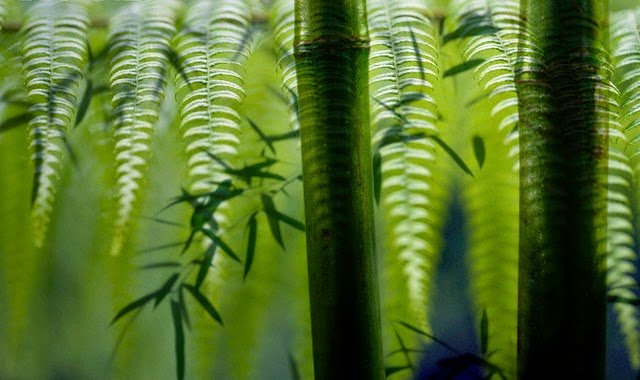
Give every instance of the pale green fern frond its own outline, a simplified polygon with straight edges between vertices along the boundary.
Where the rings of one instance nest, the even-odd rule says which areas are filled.
[[[470,112],[468,131],[465,137],[474,150],[478,167],[475,177],[464,182],[463,199],[468,214],[470,230],[469,255],[471,280],[477,314],[487,313],[489,323],[487,352],[494,352],[491,362],[499,366],[509,378],[515,377],[517,321],[517,310],[519,210],[518,139],[517,123],[519,118],[515,76],[517,48],[520,25],[518,2],[500,1],[494,9],[488,0],[474,0],[454,3],[454,10],[457,20],[457,29],[450,35],[460,40],[463,62],[476,64],[473,74],[482,90],[476,94]],[[490,111],[485,111],[484,105],[488,106]],[[470,91],[467,84],[464,91]]]
[[[370,59],[370,84],[373,140],[374,148],[374,170],[379,174],[380,202],[384,215],[385,238],[388,248],[384,254],[384,271],[382,275],[383,318],[388,322],[402,320],[423,329],[428,329],[427,308],[440,242],[439,232],[444,218],[442,209],[435,205],[433,172],[436,156],[436,144],[432,138],[439,134],[436,127],[437,113],[432,93],[438,81],[438,46],[434,27],[426,16],[428,9],[424,2],[400,0],[391,1],[371,0],[367,3],[371,42]]]
[[[272,18],[274,42],[279,72],[282,83],[282,90],[289,104],[290,110],[290,124],[293,129],[299,129],[299,125],[297,111],[297,86],[296,69],[294,53],[294,41],[295,35],[294,30],[295,22],[294,1],[290,0],[278,0],[272,8]]]
[[[115,230],[111,253],[118,255],[126,238],[137,204],[148,164],[154,127],[157,121],[163,99],[170,54],[170,41],[176,31],[174,26],[176,4],[169,0],[135,3],[124,8],[112,18],[110,49],[111,58],[110,71],[110,80],[114,118],[115,149],[117,169],[117,193],[118,203]]]
[[[212,191],[219,182],[230,179],[222,162],[231,160],[236,156],[241,120],[238,110],[245,95],[243,87],[246,62],[250,52],[250,43],[247,39],[250,26],[250,15],[246,2],[236,0],[217,0],[215,1],[199,1],[191,6],[185,20],[184,28],[176,38],[176,48],[181,74],[176,76],[176,94],[181,121],[181,127],[188,157],[190,192],[197,193]]]
[[[608,268],[609,296],[624,299],[634,299],[638,297],[636,281],[634,277],[638,260],[635,250],[639,242],[633,239],[638,230],[637,220],[640,203],[638,180],[640,171],[640,9],[615,14],[612,18],[612,30],[613,58],[615,70],[615,82],[620,93],[621,129],[627,139],[618,138],[622,143],[610,138],[609,199],[609,247]],[[631,364],[636,370],[640,367],[640,312],[636,306],[617,301],[614,306],[622,332],[625,338]]]
[[[2,26],[4,22],[4,19],[6,15],[6,1],[4,0],[0,0],[0,30],[2,30]]]
[[[88,20],[84,7],[70,2],[41,1],[30,9],[24,27],[24,35],[22,47],[23,74],[25,78],[28,101],[32,104],[30,110],[32,118],[29,124],[34,167],[32,218],[35,246],[42,246],[45,239],[53,207],[57,184],[62,169],[65,150],[65,133],[73,119],[76,106],[76,92],[87,57],[87,44],[86,37]]]

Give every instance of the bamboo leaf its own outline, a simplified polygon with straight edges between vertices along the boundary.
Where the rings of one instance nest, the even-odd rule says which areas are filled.
[[[205,252],[204,257],[202,263],[200,263],[200,267],[196,278],[195,287],[197,289],[199,289],[203,282],[211,266],[212,261],[217,245],[214,241],[209,246]]]
[[[86,87],[78,107],[78,110],[76,114],[76,117],[73,128],[76,128],[83,120],[86,115],[90,105],[93,94],[93,82],[89,79],[86,84]]]
[[[444,72],[443,77],[445,78],[457,75],[472,69],[484,62],[484,59],[472,59],[462,63],[450,68]]]
[[[237,262],[241,263],[240,259],[227,244],[223,241],[211,230],[207,228],[205,228],[201,231],[214,242],[225,253],[231,258]]]
[[[257,232],[258,226],[256,218],[256,213],[253,213],[250,218],[248,222],[249,235],[248,237],[246,258],[245,259],[245,266],[244,270],[243,279],[247,279],[246,278],[249,272],[254,259],[257,237]]]
[[[438,136],[431,136],[430,138],[435,141],[438,145],[444,149],[445,151],[463,171],[468,174],[472,177],[474,177],[472,172],[467,165],[457,153],[447,144]]]
[[[266,194],[262,194],[261,197],[262,202],[264,211],[267,217],[270,230],[274,238],[279,245],[284,249],[284,245],[280,228],[279,219],[278,215],[279,213],[276,209],[272,198]]]
[[[171,300],[171,310],[175,336],[175,341],[174,343],[176,359],[177,380],[183,380],[185,373],[185,342],[183,326],[182,313],[181,305],[178,302]]]
[[[385,377],[389,377],[394,374],[411,368],[412,367],[406,366],[394,366],[392,367],[386,367],[385,370]]]
[[[484,164],[486,155],[485,146],[483,138],[479,136],[473,136],[473,146],[474,154],[476,158],[476,160],[480,168],[482,168]]]
[[[302,232],[305,232],[305,225],[301,222],[283,213],[279,212],[277,214],[277,218],[281,221],[298,230]]]
[[[484,309],[482,315],[480,325],[480,336],[481,348],[481,352],[483,356],[486,356],[488,348],[488,319],[486,309]]]
[[[223,325],[223,321],[222,321],[221,317],[215,308],[211,303],[198,289],[193,286],[188,284],[184,284],[183,287],[186,288],[195,299],[212,318],[221,325]]]
[[[0,123],[0,133],[5,132],[14,128],[25,126],[29,121],[31,119],[31,115],[27,112],[26,113],[20,114],[9,118]]]
[[[116,315],[109,324],[112,325],[130,312],[142,307],[148,303],[151,300],[157,297],[157,290],[144,296],[138,299],[133,301],[118,311]]]
[[[172,288],[175,283],[179,277],[179,273],[175,273],[171,276],[170,276],[160,289],[154,294],[156,294],[156,298],[154,304],[154,308],[158,306],[167,295],[168,295]]]

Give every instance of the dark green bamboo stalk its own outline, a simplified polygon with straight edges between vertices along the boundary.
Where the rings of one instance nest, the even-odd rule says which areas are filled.
[[[308,265],[315,375],[318,380],[340,378],[379,379],[383,378],[378,289],[373,233],[373,210],[368,99],[368,60],[369,44],[366,20],[365,1],[297,0],[295,53],[298,83],[307,238]]]
[[[602,243],[606,228],[603,174],[606,157],[606,135],[602,133],[606,122],[606,105],[598,95],[604,86],[607,73],[601,68],[607,65],[603,42],[607,32],[607,0],[522,0],[522,11],[529,28],[521,40],[519,55],[522,65],[517,74],[520,108],[521,219],[520,230],[518,358],[519,379],[604,379],[605,327],[605,292],[604,261]],[[537,49],[533,49],[527,40],[533,42]]]

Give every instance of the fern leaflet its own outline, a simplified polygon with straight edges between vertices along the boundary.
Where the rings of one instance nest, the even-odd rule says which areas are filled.
[[[620,92],[621,120],[621,128],[626,138],[610,139],[610,145],[619,150],[610,152],[609,183],[609,240],[608,274],[609,296],[630,299],[639,298],[636,290],[638,284],[634,277],[638,258],[634,250],[639,242],[632,237],[637,236],[638,226],[638,213],[640,202],[638,180],[640,171],[640,9],[615,14],[612,18],[612,32],[613,58],[615,69],[615,82]],[[629,357],[632,367],[637,370],[640,368],[640,312],[636,306],[625,303],[615,303],[614,308],[629,351]]]
[[[166,72],[169,63],[170,41],[175,31],[175,4],[170,1],[136,3],[122,9],[112,20],[110,50],[111,57],[110,80],[115,121],[115,145],[117,168],[118,213],[115,223],[115,230],[111,253],[118,254],[126,238],[137,203],[149,158],[154,127],[157,120],[164,94]]]
[[[34,167],[32,220],[35,246],[40,247],[44,243],[54,203],[57,184],[63,165],[66,139],[65,133],[73,119],[76,106],[76,92],[87,57],[87,44],[86,37],[88,20],[84,7],[70,2],[41,1],[30,9],[24,28],[24,37],[22,45],[23,74],[25,78],[28,100],[31,104],[30,111],[32,118],[29,124]]]
[[[421,2],[399,0],[393,1],[369,0],[368,5],[371,44],[370,59],[370,83],[374,164],[383,212],[385,234],[388,246],[384,259],[384,270],[381,278],[383,317],[384,321],[404,320],[423,329],[428,329],[427,307],[435,264],[440,247],[439,230],[442,223],[444,210],[436,205],[437,186],[433,179],[433,174],[436,156],[436,144],[432,138],[439,134],[436,126],[437,112],[432,93],[438,81],[438,46],[435,36],[436,31],[427,17],[427,5]],[[394,336],[387,331],[388,338]]]

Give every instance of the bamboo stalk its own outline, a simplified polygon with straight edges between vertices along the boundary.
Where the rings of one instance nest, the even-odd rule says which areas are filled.
[[[520,109],[520,222],[518,365],[519,379],[604,379],[606,293],[602,244],[606,226],[605,185],[602,173],[606,160],[606,135],[601,132],[606,119],[605,106],[598,101],[597,93],[602,87],[605,79],[603,45],[607,29],[607,0],[524,0],[522,4],[523,19],[527,20],[531,39],[540,50],[529,50],[523,42],[519,50],[522,66],[517,74]]]
[[[317,0],[297,0],[296,5],[296,30],[295,51],[299,97],[307,238],[307,248],[314,362],[316,379],[356,378],[369,379],[383,379],[383,372],[377,274],[373,233],[373,214],[368,95],[368,59],[369,45],[366,21],[365,1],[332,2]]]

